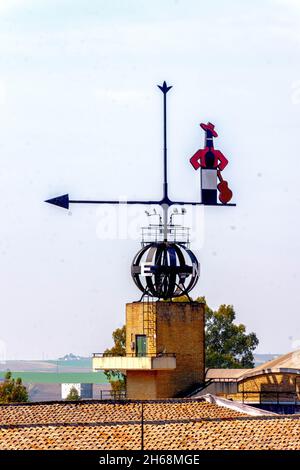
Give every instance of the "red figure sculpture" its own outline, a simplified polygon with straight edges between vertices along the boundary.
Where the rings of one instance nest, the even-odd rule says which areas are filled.
[[[208,124],[201,123],[200,126],[205,132],[205,148],[199,150],[191,157],[190,161],[195,170],[201,168],[201,182],[202,202],[206,205],[212,205],[217,204],[217,190],[219,190],[219,199],[222,204],[228,203],[232,197],[232,192],[228,187],[228,183],[222,179],[221,173],[227,165],[228,161],[221,151],[214,149],[213,138],[218,136],[214,128],[215,127],[212,123],[208,122]],[[217,185],[217,179],[221,182]]]

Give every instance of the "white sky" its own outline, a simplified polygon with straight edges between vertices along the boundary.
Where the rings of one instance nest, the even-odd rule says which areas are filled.
[[[71,213],[43,203],[44,199],[67,193],[73,198],[156,198],[161,196],[162,158],[162,130],[161,95],[155,85],[165,80],[174,86],[169,95],[170,196],[191,200],[198,197],[198,176],[189,163],[189,158],[204,142],[198,123],[211,120],[220,134],[215,144],[230,160],[224,174],[234,192],[237,208],[207,208],[187,215],[187,222],[192,223],[198,240],[193,245],[201,263],[201,278],[192,296],[205,295],[212,308],[226,302],[235,305],[238,321],[246,324],[248,331],[255,331],[260,339],[259,352],[285,352],[300,345],[300,261],[299,212],[300,148],[299,141],[300,107],[300,2],[284,0],[237,1],[151,0],[0,0],[0,214],[1,344],[7,347],[7,358],[41,358],[56,357],[71,351],[83,355],[102,350],[111,344],[111,331],[124,323],[125,303],[140,298],[130,276],[130,263],[140,244],[133,237],[137,213],[145,224],[144,207],[131,209],[127,228],[125,214],[116,234],[114,209],[100,210],[95,206],[73,206]]]

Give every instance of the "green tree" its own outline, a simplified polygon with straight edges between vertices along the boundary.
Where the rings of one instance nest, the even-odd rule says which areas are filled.
[[[205,303],[205,345],[206,367],[211,368],[250,368],[254,367],[254,359],[253,352],[256,348],[259,342],[256,334],[252,332],[247,334],[245,325],[233,323],[236,317],[234,309],[232,305],[222,305],[215,311],[210,308],[207,304],[205,297],[198,297],[196,301]]]
[[[125,324],[122,328],[118,328],[112,333],[112,337],[114,342],[114,346],[109,349],[105,349],[104,356],[126,356],[126,328]],[[120,371],[116,370],[109,370],[104,372],[107,378],[111,385],[112,391],[115,396],[119,396],[118,395],[126,390],[126,375]]]
[[[0,385],[0,403],[8,403],[25,402],[29,401],[28,397],[28,393],[26,387],[22,383],[22,378],[13,379],[10,371],[7,371],[5,375],[4,380]]]
[[[173,298],[172,301],[173,302],[189,302],[189,298],[185,295],[182,296]]]
[[[72,386],[66,398],[66,401],[78,401],[80,400],[80,396],[77,390],[74,386]]]

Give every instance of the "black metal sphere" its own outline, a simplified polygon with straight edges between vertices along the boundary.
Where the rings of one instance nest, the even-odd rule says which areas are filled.
[[[197,259],[193,252],[181,244],[169,242],[153,242],[143,247],[136,255],[132,263],[131,272],[134,281],[137,287],[145,294],[162,299],[168,299],[186,294],[191,291],[198,281],[199,275],[199,264]]]

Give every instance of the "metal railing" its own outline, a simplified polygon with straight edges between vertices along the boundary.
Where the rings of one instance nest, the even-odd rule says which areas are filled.
[[[208,381],[218,383],[236,383],[240,380],[237,378],[233,378],[221,377],[219,378],[213,378],[207,379]]]
[[[168,241],[173,242],[180,243],[185,245],[189,245],[190,241],[190,228],[179,225],[172,224],[168,224],[167,227]],[[164,239],[164,230],[162,224],[150,224],[149,226],[141,228],[142,242],[141,242],[143,246],[148,244],[152,242],[162,242]]]
[[[257,400],[261,404],[265,404],[269,403],[276,404],[281,404],[285,403],[292,404],[296,405],[300,403],[300,397],[298,393],[294,391],[240,391],[236,394],[241,394],[243,403],[252,398],[257,396]]]
[[[99,391],[99,399],[102,400],[126,400],[126,392],[124,391],[117,391],[104,389]]]
[[[139,353],[133,353],[119,354],[119,355],[111,353],[107,353],[103,352],[105,353],[94,353],[92,354],[93,358],[112,357],[150,357],[154,358],[165,357],[176,357],[176,353],[145,353],[147,354]]]

